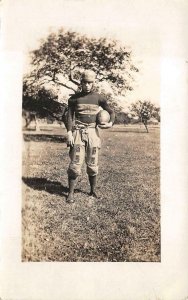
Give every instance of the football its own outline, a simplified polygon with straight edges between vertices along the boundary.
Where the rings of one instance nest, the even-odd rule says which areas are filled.
[[[105,122],[109,123],[108,122],[110,121],[110,117],[109,113],[105,110],[101,110],[97,115],[96,120],[97,124],[99,124],[99,125]]]

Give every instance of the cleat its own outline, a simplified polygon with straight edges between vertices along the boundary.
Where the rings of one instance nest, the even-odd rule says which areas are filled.
[[[97,199],[100,199],[100,196],[95,193],[97,192],[91,191],[89,194],[89,196],[91,196]]]
[[[67,203],[74,203],[75,202],[74,195],[73,193],[69,193],[66,200]]]

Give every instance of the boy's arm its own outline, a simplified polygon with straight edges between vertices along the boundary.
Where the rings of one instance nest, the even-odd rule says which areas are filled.
[[[74,110],[74,105],[72,99],[69,99],[68,103],[68,107],[67,122],[67,145],[69,146],[73,146],[74,142],[74,139],[72,133],[73,126]]]
[[[108,128],[112,127],[113,124],[115,120],[115,113],[111,108],[107,102],[105,98],[101,97],[100,102],[99,100],[99,105],[105,110],[109,113],[110,117],[110,121],[108,122],[104,122],[103,124],[99,125],[97,125],[101,128]]]

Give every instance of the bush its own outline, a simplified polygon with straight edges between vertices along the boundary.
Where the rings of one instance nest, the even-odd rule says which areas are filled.
[[[128,124],[130,123],[130,119],[127,114],[127,113],[122,112],[118,112],[116,113],[115,124]]]

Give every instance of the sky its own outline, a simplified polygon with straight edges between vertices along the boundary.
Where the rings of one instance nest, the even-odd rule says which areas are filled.
[[[98,37],[103,36],[116,39],[127,46],[131,48],[133,56],[140,70],[137,79],[136,89],[128,94],[128,101],[133,101],[139,99],[147,99],[158,104],[160,103],[161,69],[161,62],[164,56],[168,54],[182,56],[186,54],[182,43],[184,34],[183,30],[186,26],[186,19],[185,10],[188,6],[186,2],[182,0],[175,1],[171,0],[162,1],[150,0],[152,1],[134,0],[94,0],[34,0],[30,1],[26,0],[7,0],[5,3],[4,12],[5,16],[3,25],[4,43],[4,49],[19,51],[23,51],[25,62],[25,67],[28,63],[28,55],[29,51],[37,48],[39,44],[40,39],[46,36],[51,32],[55,31],[62,27],[73,30],[92,36]]]

